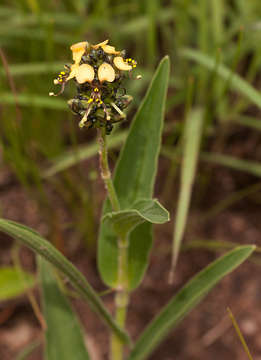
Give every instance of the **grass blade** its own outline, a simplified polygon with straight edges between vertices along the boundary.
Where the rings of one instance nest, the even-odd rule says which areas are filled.
[[[131,352],[127,360],[142,360],[147,358],[159,343],[163,341],[170,331],[176,327],[179,323],[208,293],[223,277],[235,269],[251,255],[255,248],[255,246],[241,246],[223,256],[209,265],[187,283],[178,293],[151,322],[140,337]]]
[[[10,74],[13,76],[17,76],[45,74],[56,73],[60,71],[64,68],[64,63],[60,62],[47,62],[43,63],[32,63],[20,64],[10,65],[9,68]],[[0,69],[0,74],[1,76],[5,75],[5,73],[4,69]]]
[[[200,155],[201,160],[211,163],[213,163],[231,168],[231,169],[248,173],[255,176],[260,177],[261,175],[261,163],[257,162],[246,160],[241,159],[231,156],[218,153],[208,153],[204,152]]]
[[[47,96],[36,95],[30,94],[17,94],[16,99],[12,93],[0,93],[0,100],[1,104],[12,105],[16,104],[16,100],[17,101],[19,106],[23,106],[34,107],[44,108],[56,110],[68,110],[68,107],[65,101],[61,99],[54,99],[50,98]]]
[[[51,265],[45,260],[39,257],[38,260],[38,266],[42,288],[42,300],[44,317],[47,325],[47,329],[45,333],[45,356],[46,360],[55,360],[57,359],[70,360],[74,358],[77,353],[77,360],[86,360],[90,359],[86,348],[84,344],[83,334],[79,323],[75,313],[73,312],[69,302],[57,284],[57,280],[54,275]]]
[[[174,231],[172,251],[172,263],[169,277],[169,281],[172,282],[175,269],[180,249],[180,247],[185,230],[192,190],[196,172],[196,167],[199,154],[203,123],[203,113],[201,109],[191,110],[187,117],[184,132],[184,145],[181,169],[181,190],[180,188],[176,217],[174,225]]]
[[[96,155],[99,149],[99,145],[95,142],[87,146],[86,145],[79,147],[76,149],[70,150],[66,152],[57,158],[53,159],[53,164],[45,170],[42,174],[44,178],[48,178],[74,165],[75,165],[81,161],[86,160],[91,157]],[[108,137],[108,144],[109,148],[117,147],[124,142],[127,136],[127,131],[122,131],[117,134]]]
[[[206,55],[199,51],[191,49],[185,49],[181,51],[181,56],[182,56],[188,59],[193,60],[207,68],[212,71],[216,71],[217,74],[226,81],[229,81],[230,86],[237,91],[247,98],[256,105],[261,108],[261,96],[259,92],[246,81],[240,77],[240,76],[229,69],[223,64],[219,64],[217,68],[215,59],[211,58],[210,56]]]
[[[38,233],[27,227],[9,220],[0,219],[0,231],[4,232],[19,241],[44,258],[57,268],[60,271],[71,281],[71,283],[78,292],[91,306],[116,335],[124,342],[128,342],[129,340],[128,335],[120,329],[104,306],[100,299],[94,290],[89,284],[81,272],[68,260],[49,242],[40,236]]]
[[[237,322],[230,308],[227,308],[228,313],[230,317],[236,332],[245,351],[249,359],[249,360],[253,360],[253,358],[251,354],[250,353],[249,349],[241,331]]]
[[[21,295],[27,291],[27,290],[35,285],[35,277],[28,273],[14,267],[0,267],[0,301],[3,301],[11,299]]]

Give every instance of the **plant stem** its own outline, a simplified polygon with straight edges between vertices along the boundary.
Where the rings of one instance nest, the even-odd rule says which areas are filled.
[[[129,242],[126,234],[120,234],[118,237],[118,278],[115,299],[116,312],[115,313],[115,319],[119,326],[124,330],[129,299],[128,286],[128,252]],[[100,163],[101,175],[104,181],[113,211],[120,211],[120,205],[112,180],[108,162],[108,155],[106,139],[106,133],[104,128],[98,129],[98,141],[100,148],[99,152],[100,158]],[[113,333],[111,339],[111,360],[122,360],[124,352],[123,344],[119,340]]]
[[[108,162],[108,154],[106,136],[105,128],[100,128],[102,129],[98,129],[98,142],[100,149],[99,148],[100,162],[101,176],[105,184],[106,189],[112,206],[113,211],[118,211],[120,210],[120,206],[118,198],[111,178],[111,174]]]

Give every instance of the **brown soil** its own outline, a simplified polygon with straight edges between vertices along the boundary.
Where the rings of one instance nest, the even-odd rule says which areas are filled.
[[[261,314],[259,310],[261,293],[259,266],[248,261],[221,282],[207,297],[169,336],[149,359],[154,360],[169,360],[173,359],[186,360],[200,359],[223,360],[234,359],[243,360],[247,358],[232,326],[226,308],[230,307],[238,321],[255,360],[261,360]],[[231,206],[215,216],[203,221],[203,215],[206,215],[211,207],[231,193],[258,181],[255,178],[226,169],[212,167],[211,182],[203,187],[199,182],[195,188],[191,213],[185,239],[186,244],[196,238],[223,241],[232,241],[242,244],[255,244],[261,246],[260,233],[261,218],[257,194],[250,196]],[[173,222],[164,226],[156,227],[156,239],[148,271],[139,289],[132,294],[128,317],[128,330],[135,339],[157,312],[186,281],[220,254],[200,249],[181,252],[174,284],[170,286],[167,282],[170,260],[169,253]],[[30,342],[41,337],[41,330],[26,298],[24,297],[0,305],[0,360],[14,360],[17,353]],[[32,226],[44,235],[48,234],[48,228],[38,212],[35,202],[31,200],[8,170],[0,176],[0,202],[4,217]],[[86,340],[94,359],[108,359],[108,338],[106,328],[82,301],[76,299],[73,303],[78,312],[86,330]],[[99,291],[105,289],[96,270],[95,260],[87,255],[80,240],[75,246],[65,243],[66,254],[86,276],[93,286]],[[10,251],[12,240],[1,234],[0,264],[6,265],[11,263]],[[35,268],[33,256],[29,250],[23,248],[21,257],[25,267],[31,271]],[[42,347],[38,347],[27,359],[38,360],[42,359]],[[113,310],[113,295],[106,295],[104,300],[108,309]],[[156,194],[173,213],[172,205],[161,199],[160,184],[156,185]],[[98,181],[97,192],[101,201],[104,195],[103,185]],[[169,165],[164,159],[161,163],[160,173],[164,175]],[[65,222],[69,215],[61,208],[61,217]],[[242,149],[235,155],[242,156]],[[57,201],[57,208],[63,206]],[[202,172],[207,171],[202,167]]]

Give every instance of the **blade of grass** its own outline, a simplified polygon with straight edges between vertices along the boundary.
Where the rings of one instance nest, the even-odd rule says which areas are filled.
[[[0,301],[5,301],[19,296],[23,294],[30,288],[34,286],[36,282],[34,276],[29,273],[23,271],[14,267],[0,267]]]
[[[28,357],[35,349],[41,345],[41,339],[33,341],[29,344],[18,353],[18,355],[16,355],[15,360],[24,360],[28,359]]]
[[[56,110],[65,110],[69,109],[65,101],[61,99],[52,99],[47,96],[43,96],[30,94],[18,94],[15,100],[13,94],[9,93],[0,93],[0,100],[1,104],[12,105],[16,104],[16,99],[19,105],[19,106],[36,107],[51,109]]]
[[[127,334],[119,328],[119,327],[115,322],[112,317],[104,306],[99,297],[80,271],[69,261],[49,242],[40,236],[38,233],[27,227],[9,220],[0,219],[0,230],[21,242],[35,252],[43,257],[52,264],[60,271],[68,277],[74,287],[78,292],[90,305],[111,329],[120,340],[124,342],[129,342],[129,338]]]
[[[253,360],[253,358],[251,354],[250,353],[249,349],[241,331],[237,322],[230,308],[227,308],[228,313],[237,334],[244,349],[247,355],[250,360]]]
[[[172,282],[182,240],[185,230],[192,190],[196,172],[196,167],[199,154],[203,123],[203,113],[201,109],[191,110],[191,112],[187,115],[184,133],[184,143],[183,156],[181,168],[181,188],[179,194],[178,204],[174,227],[172,251],[172,259],[171,268],[169,276],[169,282]]]
[[[42,74],[55,73],[59,71],[64,67],[64,63],[60,62],[55,62],[35,63],[31,63],[10,65],[9,68],[10,74],[13,76],[31,75]],[[0,69],[0,75],[4,75],[5,73],[4,69]]]
[[[206,162],[228,167],[234,170],[245,172],[250,174],[254,176],[261,177],[261,164],[258,162],[247,160],[240,159],[235,157],[218,153],[214,153],[202,152],[200,155],[200,160]],[[180,158],[178,153],[173,152],[172,148],[164,146],[161,153],[168,158],[175,161],[180,162]]]
[[[203,152],[200,157],[201,160],[211,163],[213,163],[224,166],[228,167],[235,170],[245,172],[253,175],[259,177],[261,176],[261,165],[259,162],[255,162],[253,161],[240,159],[232,156],[220,154],[218,153],[209,153]]]
[[[152,321],[141,335],[134,346],[127,360],[142,360],[148,358],[153,351],[164,339],[168,335],[170,331],[177,327],[180,322],[208,293],[221,279],[235,269],[251,255],[255,248],[255,246],[241,246],[223,256],[209,265],[187,283],[170,301]]]
[[[68,300],[59,287],[57,283],[57,279],[54,275],[53,270],[50,264],[39,256],[38,259],[38,266],[41,283],[43,310],[45,320],[47,325],[47,329],[45,332],[45,356],[46,360],[58,360],[56,359],[71,360],[77,355],[77,360],[88,360],[90,358],[84,343],[83,333],[76,315],[73,311]]]
[[[47,168],[43,173],[43,178],[48,178],[70,167],[71,166],[75,165],[81,161],[86,160],[96,155],[98,150],[97,141],[87,146],[78,147],[77,149],[70,150],[58,157],[52,160],[54,164]],[[109,148],[113,148],[117,147],[124,142],[127,136],[127,131],[122,131],[115,135],[108,137],[108,144]]]
[[[216,69],[217,74],[226,81],[230,80],[230,85],[233,89],[237,91],[247,98],[256,105],[261,108],[261,96],[259,92],[252,86],[237,74],[228,69],[225,65],[221,64]],[[189,49],[183,49],[180,53],[182,57],[192,60],[206,67],[212,71],[214,70],[216,65],[216,61],[212,58],[210,56],[206,55],[199,51],[187,48]]]
[[[238,115],[240,116],[236,116],[231,119],[232,122],[243,126],[249,127],[255,130],[261,131],[261,121],[259,118],[255,118],[250,116],[242,115]]]

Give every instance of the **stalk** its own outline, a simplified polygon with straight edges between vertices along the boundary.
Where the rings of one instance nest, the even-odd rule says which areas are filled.
[[[128,252],[129,242],[126,234],[120,234],[118,237],[118,278],[115,299],[115,319],[119,326],[123,329],[125,328],[125,324],[129,300],[128,285]],[[101,176],[104,182],[113,211],[120,211],[120,205],[112,180],[108,160],[108,154],[105,128],[98,129],[98,138],[100,161]],[[113,333],[111,336],[111,349],[110,360],[122,360],[124,353],[124,346]]]
[[[120,210],[120,206],[118,198],[112,181],[111,174],[108,162],[108,153],[106,137],[106,131],[104,127],[98,129],[98,140],[99,148],[100,164],[101,176],[105,184],[106,189],[112,206],[113,211],[118,211]]]

